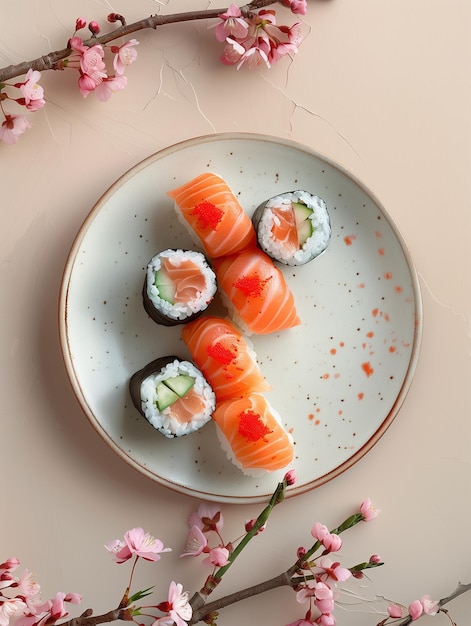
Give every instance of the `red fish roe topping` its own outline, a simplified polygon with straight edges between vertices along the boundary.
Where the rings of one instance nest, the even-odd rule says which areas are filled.
[[[256,442],[272,432],[264,423],[260,415],[250,410],[245,410],[239,414],[239,426],[238,431],[240,435],[251,441]]]
[[[242,292],[247,297],[251,296],[256,297],[262,295],[264,287],[271,277],[270,276],[263,280],[257,273],[255,273],[251,275],[245,275],[236,280],[234,284],[234,287]]]
[[[193,207],[189,214],[196,217],[197,219],[198,226],[203,229],[208,228],[215,231],[224,214],[224,212],[215,205],[207,201],[203,201]]]
[[[233,350],[227,348],[220,343],[217,342],[207,347],[207,354],[212,358],[223,365],[228,365],[232,362],[237,358],[237,350],[234,345]]]

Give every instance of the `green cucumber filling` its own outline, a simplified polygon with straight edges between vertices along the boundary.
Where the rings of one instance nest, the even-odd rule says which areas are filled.
[[[176,289],[174,282],[170,280],[165,272],[162,268],[155,272],[154,279],[154,283],[158,290],[159,296],[162,299],[170,303],[170,304],[174,304]]]
[[[161,411],[168,407],[180,398],[184,397],[195,384],[195,379],[188,375],[182,374],[167,379],[159,383],[156,388],[157,398],[157,406],[160,412]]]
[[[292,202],[292,206],[294,211],[298,237],[299,246],[302,247],[313,234],[314,230],[310,217],[313,213],[313,210],[303,203],[299,202]]]

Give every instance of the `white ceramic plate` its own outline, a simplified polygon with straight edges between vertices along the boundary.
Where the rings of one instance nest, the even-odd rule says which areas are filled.
[[[226,179],[249,214],[267,197],[295,189],[305,189],[324,198],[329,208],[333,232],[330,247],[319,258],[300,268],[282,268],[295,297],[302,325],[279,334],[251,337],[263,373],[273,387],[268,399],[280,413],[296,444],[294,465],[298,479],[290,495],[302,493],[328,481],[350,467],[378,441],[397,414],[410,385],[418,356],[422,322],[421,301],[416,273],[401,236],[387,212],[360,182],[334,163],[307,148],[285,140],[250,134],[219,134],[189,140],[156,153],[130,170],[105,193],[86,219],[75,240],[65,268],[60,299],[60,337],[67,371],[80,405],[96,430],[121,458],[148,477],[175,490],[203,499],[230,502],[259,502],[267,499],[284,472],[257,479],[246,477],[224,457],[211,422],[196,434],[174,440],[165,439],[141,417],[131,403],[128,387],[129,376],[153,359],[170,354],[190,357],[180,337],[181,327],[167,328],[155,324],[144,312],[141,296],[145,268],[152,255],[166,247],[194,247],[178,220],[166,191],[209,169]],[[217,303],[207,313],[226,314]]]

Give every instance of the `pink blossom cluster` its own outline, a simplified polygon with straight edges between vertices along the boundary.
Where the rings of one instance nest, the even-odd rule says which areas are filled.
[[[37,111],[45,105],[44,94],[43,88],[38,84],[41,76],[40,72],[29,69],[24,80],[13,84],[0,84],[0,106],[5,119],[0,128],[0,141],[9,144],[13,144],[17,142],[19,138],[31,125],[24,114],[10,114],[5,112],[4,107],[4,102],[8,101],[15,102],[17,105],[25,107],[28,111]],[[13,89],[18,90],[21,94],[18,93],[16,98],[8,93]]]
[[[136,46],[140,43],[135,39],[131,39],[120,46],[110,46],[110,50],[114,54],[113,65],[113,73],[108,72],[104,58],[106,50],[99,43],[92,46],[85,45],[82,39],[76,35],[77,31],[87,27],[86,19],[79,17],[76,21],[74,36],[69,41],[69,46],[72,51],[71,55],[59,63],[58,69],[72,68],[79,72],[78,86],[81,94],[86,98],[93,90],[100,101],[107,101],[114,92],[124,89],[127,85],[126,68],[136,60],[137,56]],[[25,115],[7,113],[4,109],[4,104],[7,100],[12,101],[32,112],[37,111],[45,105],[44,90],[39,84],[41,73],[35,70],[29,69],[23,81],[12,84],[0,83],[0,108],[5,118],[0,127],[0,141],[9,144],[15,144],[19,138],[31,125]],[[92,21],[88,23],[88,30],[95,36],[101,31],[98,22]],[[124,21],[123,16],[113,13],[108,16],[108,22]],[[20,91],[21,95],[14,97],[9,94],[12,88]]]
[[[207,555],[203,563],[211,567],[223,567],[229,563],[229,557],[232,550],[232,543],[225,544],[222,538],[223,517],[220,508],[216,505],[206,503],[202,503],[195,512],[191,513],[188,519],[189,532],[181,557],[185,557],[189,556],[196,557],[202,554]],[[215,544],[211,547],[209,541],[213,537],[217,538]]]
[[[156,561],[160,559],[162,553],[172,551],[164,546],[163,542],[141,528],[137,527],[129,530],[124,535],[124,540],[117,539],[109,542],[105,547],[112,555],[115,561],[120,565],[134,557],[136,563],[139,558],[149,561]],[[173,580],[170,584],[167,599],[152,607],[140,607],[134,610],[136,615],[141,614],[143,608],[150,609],[156,609],[165,614],[155,619],[151,626],[170,626],[174,623],[178,626],[186,626],[192,615],[192,610],[189,600],[189,594],[183,590],[183,586]],[[134,598],[144,597],[148,592],[138,592]],[[128,586],[130,589],[131,579]]]
[[[111,51],[114,55],[113,64],[114,74],[108,71],[105,61],[105,49],[100,43],[92,46],[85,45],[83,39],[77,36],[76,32],[86,26],[86,20],[82,18],[77,18],[75,35],[69,40],[69,46],[72,50],[72,54],[60,64],[62,69],[69,68],[75,69],[79,71],[78,87],[83,97],[87,97],[91,92],[95,92],[99,100],[107,101],[114,92],[124,89],[127,84],[127,78],[124,73],[126,68],[136,60],[137,56],[136,46],[140,43],[135,39],[131,39],[120,46],[111,46]],[[93,21],[87,25],[94,36],[100,32],[100,25]],[[116,14],[110,14],[107,20],[114,23],[117,19]]]
[[[217,24],[215,32],[218,41],[226,43],[221,59],[225,65],[236,65],[238,70],[244,65],[251,69],[265,64],[268,68],[285,56],[296,54],[302,39],[301,24],[298,22],[290,26],[276,24],[276,14],[275,10],[262,9],[247,16],[242,14],[241,10],[236,4],[231,4],[226,12],[219,16],[221,21]],[[285,0],[284,4],[290,7],[293,13],[306,14],[306,0]]]
[[[316,541],[309,552],[303,547],[298,548],[297,555],[303,574],[299,576],[299,582],[295,588],[297,591],[296,598],[299,603],[309,602],[309,607],[304,618],[291,623],[287,626],[335,626],[336,622],[334,615],[335,602],[338,597],[338,583],[343,582],[353,576],[359,578],[363,575],[360,568],[343,568],[339,560],[335,560],[330,556],[336,553],[342,548],[342,540],[338,533],[340,529],[331,532],[323,523],[316,522],[311,529],[311,535]],[[370,521],[378,515],[379,511],[372,504],[371,500],[367,498],[361,504],[359,513],[348,518],[345,530],[360,521]],[[373,554],[368,563],[360,565],[364,569],[378,565],[381,561],[379,556]],[[308,559],[306,555],[315,553],[321,550],[321,555],[313,560]]]
[[[407,609],[397,604],[390,604],[388,608],[388,615],[392,618],[400,618],[409,616],[413,622],[425,614],[433,616],[439,612],[440,608],[439,602],[432,599],[430,595],[426,594],[420,600],[416,600],[411,603]]]
[[[69,615],[64,603],[80,604],[81,596],[75,593],[66,594],[61,592],[56,593],[54,597],[45,601],[40,599],[40,585],[34,581],[31,573],[27,570],[18,578],[14,573],[20,564],[17,558],[10,558],[0,564],[0,626],[7,626],[11,624],[15,626],[41,626],[54,624],[60,619]]]

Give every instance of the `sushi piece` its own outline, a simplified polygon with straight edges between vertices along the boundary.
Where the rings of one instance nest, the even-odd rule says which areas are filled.
[[[257,238],[260,248],[275,260],[291,266],[302,265],[314,259],[327,249],[331,236],[331,227],[329,214],[324,200],[305,191],[300,190],[281,194],[270,199],[263,203],[256,209],[252,218],[257,234]]]
[[[169,356],[156,359],[134,374],[130,380],[129,387],[133,404],[143,417],[157,430],[167,438],[179,437],[200,429],[211,419],[216,403],[215,394],[199,369],[192,363],[175,356]]]
[[[271,387],[262,374],[257,363],[255,354],[240,331],[228,320],[216,317],[204,316],[183,326],[181,335],[191,354],[193,360],[201,370],[213,389],[218,402],[228,398],[232,398],[253,392],[269,391]]]
[[[217,427],[217,433],[222,445],[229,459],[245,473],[254,476],[259,476],[265,473],[285,468],[293,461],[293,441],[291,436],[282,426],[280,417],[270,405],[264,396],[260,394],[253,394],[234,400],[228,400],[218,405],[213,415],[213,420]]]
[[[247,247],[256,245],[256,237],[254,228],[251,220],[242,207],[227,183],[219,176],[211,172],[207,172],[200,175],[180,187],[167,192],[170,197],[174,199],[177,212],[186,226],[202,245],[210,258],[214,258],[235,253]]]
[[[299,325],[301,321],[296,310],[294,298],[281,271],[275,265],[271,258],[258,248],[253,250],[241,252],[240,254],[214,260],[214,266],[221,295],[229,310],[231,316],[247,334],[267,334],[290,328]]]
[[[203,254],[199,252],[167,249],[154,256],[149,263],[147,267],[143,290],[143,301],[144,307],[149,316],[157,323],[169,326],[185,323],[199,315],[206,309],[213,299],[217,289],[216,277]]]

